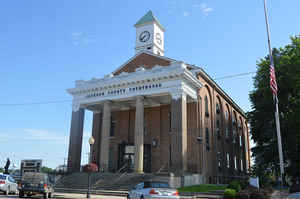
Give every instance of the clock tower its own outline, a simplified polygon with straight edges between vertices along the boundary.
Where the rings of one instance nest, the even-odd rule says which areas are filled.
[[[153,14],[152,11],[150,11],[145,15],[134,25],[136,28],[136,38],[135,53],[137,53],[141,51],[148,51],[155,54],[162,56],[164,56],[164,33],[165,29],[164,28]]]

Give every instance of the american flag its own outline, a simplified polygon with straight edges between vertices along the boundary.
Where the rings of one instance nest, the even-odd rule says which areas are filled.
[[[273,94],[273,95],[277,96],[277,90],[278,90],[276,81],[276,77],[275,72],[274,65],[275,64],[271,63],[270,68],[270,87]]]

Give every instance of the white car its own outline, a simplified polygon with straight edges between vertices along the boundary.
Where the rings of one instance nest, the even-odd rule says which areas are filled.
[[[175,189],[170,188],[169,184],[164,182],[146,181],[138,184],[129,192],[127,198],[130,199],[175,199],[179,199],[179,192]]]
[[[15,194],[19,193],[18,192],[18,186],[14,179],[10,176],[5,174],[0,173],[0,191],[4,192],[5,195],[9,195],[8,194],[13,192]]]
[[[287,198],[288,199],[300,199],[300,192],[294,192],[296,193],[289,194]]]

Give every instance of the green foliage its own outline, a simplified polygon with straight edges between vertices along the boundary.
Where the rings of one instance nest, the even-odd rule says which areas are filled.
[[[236,190],[232,189],[225,189],[224,195],[224,199],[235,199],[236,197]]]
[[[235,192],[239,192],[241,189],[241,185],[239,181],[235,180],[231,182],[230,182],[228,186],[228,189],[233,189],[237,191]]]
[[[4,171],[4,169],[2,168],[0,168],[0,173],[3,173]]]
[[[200,184],[202,185],[197,185],[185,187],[182,187],[178,189],[180,193],[181,192],[207,192],[217,190],[224,190],[226,189],[226,185],[222,185],[206,184]]]
[[[287,45],[283,48],[273,49],[273,53],[278,89],[278,93],[280,117],[281,133],[282,138],[283,154],[287,168],[286,172],[291,176],[300,176],[300,162],[300,131],[300,72],[300,34],[299,36],[291,37],[291,44]],[[252,107],[252,111],[248,112],[247,115],[251,129],[251,135],[256,145],[252,150],[255,161],[255,165],[253,169],[253,174],[260,177],[260,181],[267,184],[270,179],[270,176],[279,175],[279,162],[276,129],[274,112],[275,110],[272,93],[269,84],[269,65],[270,67],[269,57],[267,56],[259,61],[257,64],[257,72],[254,78],[254,90],[249,94]]]
[[[50,173],[54,170],[52,168],[46,167],[45,166],[41,168],[41,172],[44,173]]]

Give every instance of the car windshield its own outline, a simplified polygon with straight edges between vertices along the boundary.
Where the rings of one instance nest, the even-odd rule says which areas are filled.
[[[170,188],[169,184],[164,182],[145,182],[144,184],[144,188]]]
[[[0,180],[6,180],[6,176],[5,175],[1,175],[0,173]]]
[[[46,183],[44,182],[45,180],[45,174],[39,173],[25,173],[24,175],[23,173],[22,180],[23,182],[38,183]]]

